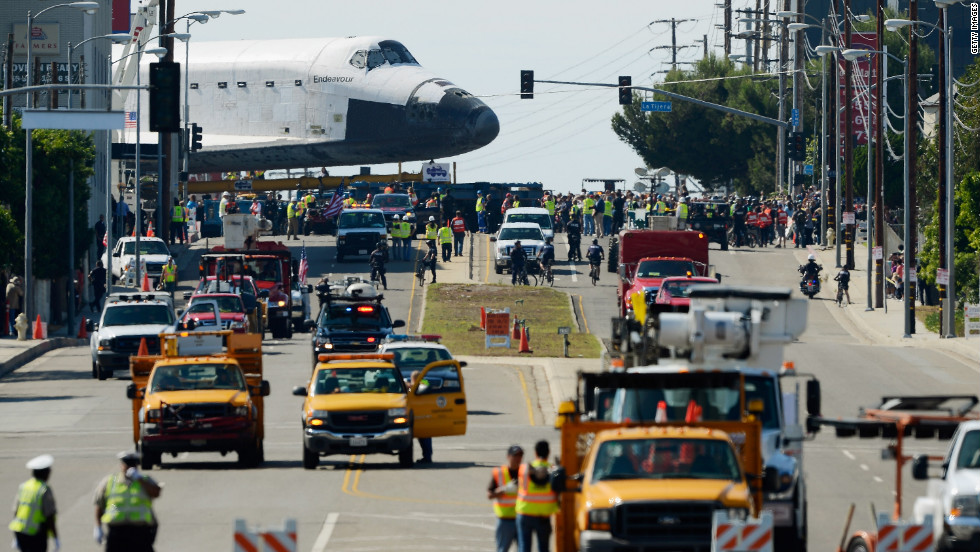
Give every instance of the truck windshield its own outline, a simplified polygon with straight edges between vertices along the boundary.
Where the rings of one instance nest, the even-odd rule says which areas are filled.
[[[671,276],[685,276],[689,272],[692,274],[697,274],[695,267],[692,261],[684,260],[649,260],[645,261],[641,261],[637,270],[636,277],[641,278],[661,278]]]
[[[732,373],[713,378],[701,378],[699,374],[679,375],[675,374],[665,375],[663,387],[654,389],[620,389],[616,396],[616,403],[613,408],[615,421],[631,420],[638,421],[655,421],[661,401],[665,405],[667,421],[686,421],[689,406],[692,402],[700,407],[703,421],[741,421],[743,413],[739,411],[740,392],[738,373]],[[776,383],[774,378],[746,375],[745,380],[745,395],[746,403],[754,399],[761,399],[763,403],[761,418],[763,429],[780,429]]]
[[[249,274],[256,280],[262,282],[280,283],[282,278],[281,273],[281,264],[279,259],[269,258],[253,258],[248,260],[249,268]]]
[[[332,304],[324,306],[320,316],[319,325],[334,328],[348,328],[352,329],[365,328],[373,330],[382,327],[390,327],[391,323],[384,308],[373,304]]]
[[[242,313],[244,310],[241,300],[238,296],[202,296],[198,301],[215,301],[217,304],[221,313]],[[203,312],[210,312],[211,307],[208,304],[208,308]],[[192,297],[191,309],[194,305],[194,298]]]
[[[188,365],[160,366],[154,370],[150,386],[150,392],[216,389],[245,391],[245,383],[240,370],[235,365],[221,364],[186,364]]]
[[[315,377],[314,395],[373,393],[397,393],[402,394],[406,392],[403,380],[397,369],[393,368],[352,368],[334,369],[329,367],[319,369]]]
[[[110,306],[106,309],[102,319],[101,327],[135,325],[169,325],[174,323],[174,313],[168,306],[161,304],[126,304],[124,305]]]
[[[443,360],[449,360],[453,358],[447,349],[428,347],[402,347],[396,348],[386,349],[385,352],[394,353],[394,363],[406,376],[411,374],[413,370],[420,370],[431,363]]]
[[[741,481],[741,474],[738,462],[732,447],[726,441],[710,439],[678,438],[628,439],[603,442],[597,452],[592,474],[592,481],[642,479],[704,479]]]
[[[543,241],[543,235],[540,228],[528,227],[512,227],[510,228],[502,228],[498,237],[498,240],[504,241],[513,240],[534,240]]]
[[[169,255],[170,253],[166,247],[162,242],[154,240],[140,240],[140,251],[141,255]],[[128,255],[135,255],[135,241],[130,241],[123,244],[123,254]]]
[[[980,431],[975,430],[969,432],[964,436],[957,460],[957,468],[980,469]]]
[[[409,209],[412,207],[410,198],[406,195],[396,194],[382,194],[374,197],[372,207],[379,208],[405,208]]]
[[[507,213],[505,222],[522,222],[538,224],[543,229],[552,229],[551,217],[546,213]]]
[[[342,213],[337,226],[342,229],[353,228],[385,228],[385,222],[384,217],[381,213],[373,212],[357,212],[355,211]]]
[[[689,296],[691,286],[696,285],[703,285],[707,282],[691,281],[674,281],[672,282],[667,282],[663,287],[661,293],[663,293],[669,298],[688,298]]]

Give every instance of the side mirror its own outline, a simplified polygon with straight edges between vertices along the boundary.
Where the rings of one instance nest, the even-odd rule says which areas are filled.
[[[551,487],[554,492],[559,493],[567,491],[567,477],[565,468],[561,466],[557,466],[550,474],[550,481]]]
[[[307,395],[307,390],[305,387],[299,386],[295,386],[292,390],[292,395],[296,396],[300,396],[302,397]]]
[[[269,296],[269,290],[265,289],[259,291],[259,293],[258,297],[263,298],[268,298]]]
[[[92,320],[87,320],[86,323],[86,331],[91,332],[96,331],[98,326],[98,323]]]
[[[429,388],[429,384],[424,382],[418,384],[416,388],[415,393],[417,395],[421,395],[427,392]]]
[[[819,380],[813,379],[808,379],[806,383],[807,411],[810,416],[821,416],[821,393]]]
[[[812,416],[808,416],[806,420],[806,432],[811,435],[814,435],[820,431],[821,425],[818,417]]]
[[[459,365],[461,368],[464,367],[468,366],[468,362],[466,361],[459,361]]]
[[[914,457],[912,465],[912,475],[915,480],[924,480],[928,479],[928,455],[919,455]]]
[[[714,275],[715,279],[720,283],[722,279],[722,275],[721,274],[716,272]]]
[[[190,299],[190,298],[192,294],[191,292],[183,292],[182,296],[185,301]]]
[[[135,399],[140,398],[138,391],[134,383],[129,383],[126,388],[126,395],[128,399]]]
[[[619,264],[617,270],[618,275],[621,279],[625,279],[627,278],[626,271],[626,265],[624,264]]]
[[[395,320],[392,325],[392,328],[400,328],[405,326],[406,325],[405,321],[401,320]]]
[[[304,328],[311,331],[315,329],[316,327],[316,323],[314,320],[310,319],[306,319],[303,323]]]
[[[496,242],[497,241],[497,237],[495,236],[490,236],[489,240],[492,242]]]
[[[194,330],[196,328],[197,324],[195,320],[193,319],[190,319],[186,320],[182,323],[183,329],[190,331]]]
[[[269,396],[271,392],[270,383],[266,380],[262,380],[260,385],[252,388],[253,395],[259,395],[263,397]]]
[[[120,252],[118,251],[114,251],[112,255],[114,257],[120,257]]]
[[[780,486],[779,479],[779,474],[777,469],[773,467],[768,467],[764,469],[763,476],[763,491],[769,493],[778,492]]]

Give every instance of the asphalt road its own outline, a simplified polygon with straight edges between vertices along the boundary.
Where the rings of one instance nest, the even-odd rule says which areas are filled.
[[[151,474],[165,484],[163,496],[154,504],[161,523],[157,549],[162,551],[222,549],[231,545],[233,519],[239,517],[269,526],[291,517],[299,522],[299,550],[493,550],[493,517],[485,493],[491,468],[503,460],[505,448],[516,441],[529,449],[538,438],[555,439],[555,431],[543,425],[542,410],[551,405],[540,371],[494,363],[472,364],[464,370],[470,413],[467,436],[435,439],[435,465],[401,470],[393,456],[330,457],[314,473],[301,469],[299,398],[290,395],[290,389],[307,381],[310,355],[308,334],[295,334],[291,341],[266,341],[265,370],[273,391],[267,402],[266,463],[256,470],[237,470],[233,455],[201,454],[168,458]],[[125,379],[91,380],[87,348],[54,351],[0,380],[0,496],[13,497],[17,484],[28,476],[23,463],[45,451],[56,456],[52,482],[59,505],[62,542],[71,549],[91,546],[92,493],[99,479],[116,468],[115,453],[132,446],[129,402],[124,398]],[[935,351],[868,343],[824,293],[811,302],[808,331],[786,352],[799,371],[815,373],[823,383],[823,414],[849,417],[888,394],[959,393],[976,388],[977,370]],[[857,504],[853,528],[871,528],[871,506],[882,512],[892,509],[894,462],[879,459],[885,440],[839,439],[825,431],[804,446],[809,495],[810,551],[832,550],[840,539],[848,505]],[[711,261],[727,282],[796,286],[796,266],[804,257],[802,250],[712,251]],[[569,292],[582,313],[580,327],[608,338],[611,317],[615,315],[615,275],[605,272],[595,288],[585,276],[587,268],[559,263],[555,287]],[[413,283],[411,263],[391,264],[386,302],[394,318],[405,319],[414,331],[422,314],[421,291]],[[332,238],[307,238],[311,283],[328,271],[338,276],[366,270],[366,259],[334,264]],[[473,241],[473,277],[476,281],[509,283],[509,274],[497,276],[487,261],[491,245],[484,235]],[[934,441],[910,441],[908,452],[942,453],[946,443]],[[196,274],[196,261],[185,253],[181,275],[185,287]],[[904,493],[906,512],[924,485],[909,485]],[[559,236],[559,260],[566,256]]]

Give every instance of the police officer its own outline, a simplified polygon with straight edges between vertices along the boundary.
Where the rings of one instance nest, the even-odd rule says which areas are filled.
[[[439,228],[438,233],[439,243],[441,244],[442,258],[444,262],[451,262],[452,251],[453,233],[448,224]]]
[[[49,535],[54,541],[54,552],[59,551],[60,543],[56,527],[56,507],[53,493],[47,483],[50,476],[53,456],[45,454],[32,459],[25,465],[32,473],[32,478],[20,485],[15,503],[15,515],[8,527],[13,532],[17,548],[23,552],[46,552]]]
[[[105,542],[106,552],[153,552],[153,545],[157,530],[157,521],[152,509],[152,500],[160,496],[161,488],[153,479],[143,475],[138,469],[141,457],[138,452],[121,452],[118,456],[121,470],[108,476],[99,484],[94,497],[96,521],[93,536],[97,544]],[[103,523],[109,528],[107,533],[103,531]]]
[[[556,493],[552,490],[550,482],[550,473],[552,466],[547,459],[550,451],[548,441],[542,440],[535,444],[535,459],[531,464],[524,463],[520,465],[518,472],[518,492],[516,504],[516,518],[519,552],[531,552],[532,538],[537,538],[539,552],[549,551],[551,528],[551,516],[559,511],[559,506]]]
[[[497,552],[508,552],[511,546],[517,539],[516,516],[517,487],[518,473],[523,459],[524,451],[519,445],[511,445],[507,451],[507,463],[493,469],[492,476],[488,490],[488,499],[493,500],[493,508],[497,521],[495,533],[496,547]]]
[[[581,260],[582,257],[580,247],[582,231],[582,227],[577,215],[572,215],[566,227],[566,231],[569,249],[569,260]]]

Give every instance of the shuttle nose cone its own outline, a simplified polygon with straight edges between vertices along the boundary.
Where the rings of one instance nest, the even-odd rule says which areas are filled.
[[[479,147],[485,146],[494,140],[497,136],[500,130],[499,121],[495,113],[488,107],[483,104],[482,108],[477,108],[476,116],[471,128],[474,143]]]

